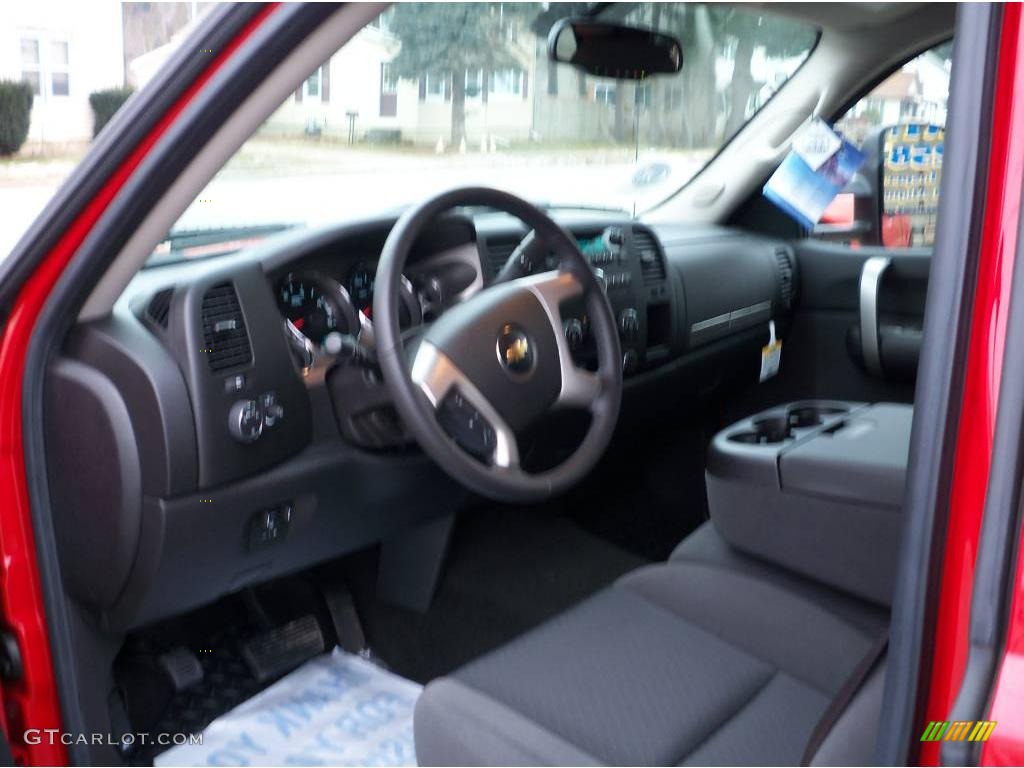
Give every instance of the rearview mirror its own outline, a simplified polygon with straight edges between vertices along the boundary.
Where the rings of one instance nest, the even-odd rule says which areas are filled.
[[[674,74],[682,69],[682,48],[678,40],[668,35],[641,28],[631,27],[584,18],[566,18],[556,23],[551,30],[548,40],[548,56],[554,61],[570,64],[592,75],[622,79],[641,80],[655,74]]]

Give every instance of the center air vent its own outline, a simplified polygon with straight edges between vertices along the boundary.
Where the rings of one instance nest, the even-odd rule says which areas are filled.
[[[489,269],[489,279],[496,277],[522,239],[520,237],[515,239],[487,239],[486,246],[488,261],[487,265]]]
[[[235,288],[232,283],[222,283],[210,288],[204,296],[202,303],[202,320],[205,350],[211,371],[218,372],[244,366],[252,361],[252,352],[249,338]]]
[[[639,258],[644,283],[647,284],[660,282],[664,280],[666,275],[662,254],[654,237],[650,232],[642,229],[634,228],[633,233],[633,244]]]
[[[167,329],[171,302],[174,290],[173,288],[166,288],[155,293],[149,301],[146,307],[146,315],[151,321],[165,330]]]
[[[784,307],[791,308],[794,292],[794,275],[792,254],[785,248],[777,248],[775,254],[777,269],[780,299]]]

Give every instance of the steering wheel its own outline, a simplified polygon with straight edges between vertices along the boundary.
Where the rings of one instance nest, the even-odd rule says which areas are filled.
[[[448,190],[404,212],[387,238],[377,268],[373,308],[378,362],[397,411],[423,450],[453,478],[480,494],[501,501],[538,501],[564,490],[582,479],[594,466],[609,443],[618,418],[622,391],[621,353],[614,314],[605,293],[573,238],[540,209],[513,195],[481,186]],[[399,325],[399,286],[409,252],[425,227],[440,214],[458,206],[485,206],[514,215],[534,231],[535,238],[558,256],[559,269],[495,284],[447,310],[407,345]],[[590,426],[574,453],[555,467],[532,473],[521,466],[517,436],[559,408],[580,408],[590,410]],[[564,335],[561,303],[582,296],[599,357],[596,373],[575,366]]]

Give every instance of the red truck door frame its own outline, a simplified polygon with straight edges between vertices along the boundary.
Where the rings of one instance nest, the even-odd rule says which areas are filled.
[[[964,670],[950,720],[993,721],[997,723],[986,743],[943,742],[940,756],[942,764],[1024,765],[1024,556],[1024,533],[1021,509],[1024,468],[1024,347],[1024,266],[1021,205],[1024,170],[1024,14],[1017,4],[1004,8],[994,118],[988,225],[987,232],[999,272],[987,297],[994,313],[988,407],[996,406],[994,422],[987,425],[993,438],[991,465],[984,500],[969,610],[950,620],[946,632],[958,639],[951,662]],[[952,539],[947,544],[947,567],[956,568]],[[996,162],[1002,166],[1002,176],[997,183]]]

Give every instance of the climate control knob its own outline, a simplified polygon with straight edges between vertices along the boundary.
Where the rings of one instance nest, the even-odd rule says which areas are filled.
[[[258,400],[254,399],[237,400],[232,406],[229,412],[228,421],[229,432],[234,439],[244,444],[250,444],[258,440],[262,433],[265,421],[263,409]]]
[[[622,366],[623,374],[627,375],[631,373],[636,369],[638,362],[638,356],[636,351],[632,349],[626,349],[623,355]]]
[[[639,316],[636,310],[632,308],[623,309],[619,316],[619,328],[622,336],[626,339],[631,339],[635,337],[639,331],[640,326],[639,321]]]
[[[578,318],[570,318],[564,322],[564,334],[570,350],[574,352],[578,350],[583,342],[585,333],[583,324]]]

